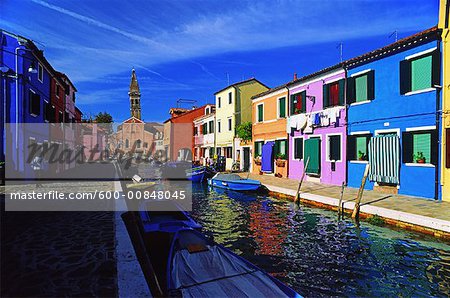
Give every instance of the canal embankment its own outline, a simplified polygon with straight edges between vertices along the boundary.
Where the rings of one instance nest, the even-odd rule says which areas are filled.
[[[405,229],[430,235],[443,239],[450,240],[450,203],[441,201],[429,200],[416,197],[393,194],[380,193],[369,190],[365,190],[361,201],[360,218],[370,218],[377,217],[387,224]],[[337,186],[304,181],[301,188],[300,195],[300,203],[337,211],[339,204],[339,200],[341,193],[341,187]],[[271,195],[285,199],[294,200],[297,192],[299,181],[285,178],[280,178],[267,175],[258,175],[245,173],[241,173],[241,176],[260,181],[267,188]],[[343,196],[342,205],[346,214],[351,213],[354,207],[358,189],[354,188],[346,187]]]

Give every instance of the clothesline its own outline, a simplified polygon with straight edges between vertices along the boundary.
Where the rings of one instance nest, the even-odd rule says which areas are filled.
[[[333,107],[324,110],[294,115],[287,119],[287,125],[286,129],[287,133],[290,133],[292,128],[298,131],[303,130],[304,133],[312,133],[314,127],[325,127],[337,122],[337,120],[340,116],[340,112],[345,108],[343,107]]]

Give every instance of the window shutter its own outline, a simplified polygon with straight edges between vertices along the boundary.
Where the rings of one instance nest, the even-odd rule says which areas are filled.
[[[295,99],[294,95],[291,95],[290,98],[290,115],[294,115],[295,109],[294,99]]]
[[[373,100],[375,97],[374,74],[374,70],[371,70],[367,75],[367,100]]]
[[[340,81],[339,79],[339,105],[344,105],[345,88],[345,79],[341,79]]]
[[[354,77],[351,77],[347,78],[347,93],[346,91],[347,99],[347,104],[350,104],[355,102],[356,101],[355,94],[356,96],[355,87],[355,79]]]
[[[437,130],[433,130],[432,132],[431,130],[431,155],[430,162],[435,165],[437,165],[438,161],[438,135]]]
[[[432,86],[429,87],[433,87],[436,85],[441,85],[440,80],[440,66],[441,68],[440,61],[440,53],[439,49],[436,49],[432,54]]]
[[[356,158],[356,137],[352,135],[349,135],[347,138],[347,159],[350,160],[355,160]]]
[[[412,163],[413,161],[413,151],[412,153],[413,140],[412,133],[408,132],[403,132],[402,135],[402,153],[403,157],[402,159],[403,163]]]
[[[286,100],[285,98],[281,98],[280,100],[279,98],[279,116],[280,118],[284,118],[286,115],[286,106],[285,104]]]
[[[328,84],[324,84],[323,87],[323,108],[325,108],[329,106],[329,86]]]
[[[411,64],[409,60],[404,60],[400,61],[400,94],[403,95],[406,93],[411,91]]]
[[[304,91],[301,93],[302,107],[302,112],[306,112],[306,91]]]

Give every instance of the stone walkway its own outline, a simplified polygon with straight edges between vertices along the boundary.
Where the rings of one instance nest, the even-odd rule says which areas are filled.
[[[386,210],[381,216],[390,212],[392,216],[399,220],[403,220],[405,216],[412,215],[421,221],[425,221],[431,219],[435,219],[435,223],[428,223],[426,227],[450,232],[450,202],[430,200],[410,196],[386,194],[368,190],[365,190],[362,198],[361,211],[369,210],[369,214],[375,208],[378,210]],[[321,203],[337,206],[337,201],[340,197],[341,187],[304,181],[301,190],[301,197],[310,200],[317,201]],[[250,174],[248,178],[258,180],[272,191],[294,196],[296,192],[300,181],[283,178],[278,178],[273,176]],[[353,209],[354,201],[357,195],[358,189],[352,188],[345,188],[343,199],[345,208]],[[247,177],[248,173],[241,173],[240,176]],[[322,199],[333,199],[327,201]]]

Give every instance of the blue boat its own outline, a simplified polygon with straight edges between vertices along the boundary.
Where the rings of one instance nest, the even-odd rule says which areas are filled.
[[[201,230],[202,226],[193,220],[188,213],[181,208],[178,204],[167,201],[149,201],[139,205],[139,214],[144,233],[161,232],[173,233],[182,228],[189,227],[189,228]]]
[[[301,297],[298,293],[261,269],[235,254],[228,249],[206,238],[200,232],[190,229],[181,229],[176,232],[170,248],[168,258],[166,284],[165,288],[167,296],[188,297]]]
[[[261,186],[261,181],[243,178],[236,174],[223,174],[219,173],[215,175],[215,176],[208,180],[209,185],[214,187],[218,187],[232,190],[237,191],[254,191],[258,190]]]
[[[196,167],[188,170],[186,170],[186,175],[187,179],[191,181],[196,183],[200,183],[204,181],[207,173],[206,168],[207,167],[201,166],[200,167]]]

